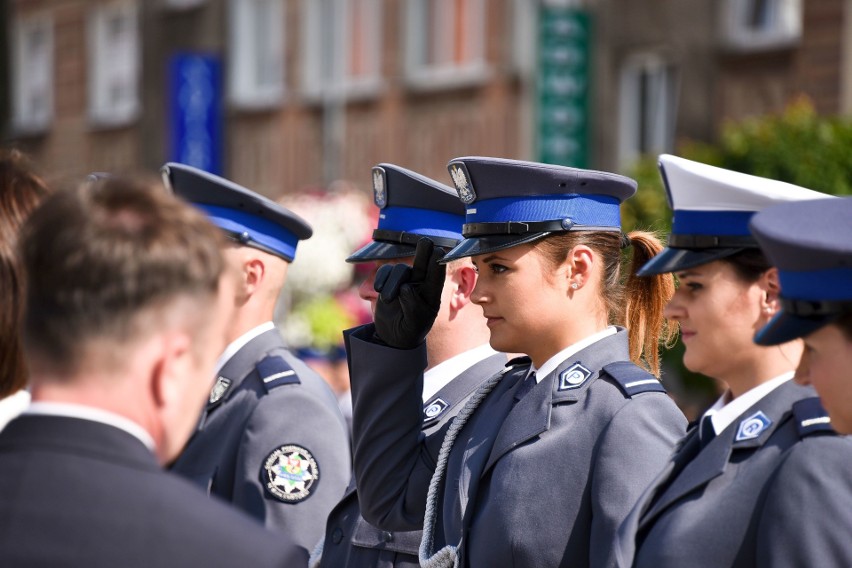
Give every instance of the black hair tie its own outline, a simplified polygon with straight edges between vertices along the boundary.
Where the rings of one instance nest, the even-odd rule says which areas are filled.
[[[630,247],[632,243],[630,238],[627,234],[623,233],[621,235],[621,249],[624,249]]]

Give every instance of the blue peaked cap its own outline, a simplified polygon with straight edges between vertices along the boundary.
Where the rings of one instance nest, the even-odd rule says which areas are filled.
[[[166,185],[176,194],[204,211],[213,223],[225,232],[228,237],[245,246],[250,246],[280,257],[289,262],[295,258],[298,241],[310,238],[313,231],[309,224],[299,216],[273,201],[233,182],[193,167],[177,163],[167,163],[161,170]]]
[[[617,174],[548,164],[489,157],[462,157],[449,161],[448,168],[459,197],[466,206],[466,220],[463,230],[465,240],[445,256],[444,261],[491,252],[534,241],[552,233],[583,230],[621,232],[620,204],[635,193],[637,185],[634,180]]]
[[[393,164],[381,163],[372,169],[374,202],[379,208],[378,226],[373,233],[372,241],[348,257],[347,262],[354,263],[414,256],[417,241],[423,237],[428,237],[438,246],[452,249],[462,238],[461,229],[464,222],[464,206],[459,201],[455,192],[452,188],[412,171]]]
[[[781,311],[756,334],[755,342],[762,345],[775,345],[808,335],[845,314],[852,313],[852,198],[845,197],[798,202],[774,206],[755,215],[750,224],[750,229],[764,252],[777,268],[781,287]]]

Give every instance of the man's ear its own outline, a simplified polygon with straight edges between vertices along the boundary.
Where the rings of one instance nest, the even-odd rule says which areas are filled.
[[[249,295],[254,294],[262,283],[266,274],[266,267],[263,259],[257,256],[253,256],[246,261],[243,266],[243,282],[245,292]]]
[[[477,275],[473,267],[467,264],[461,264],[448,271],[448,275],[453,285],[453,290],[450,302],[450,307],[454,310],[459,310],[471,302],[471,295],[476,285]]]
[[[191,339],[187,333],[176,331],[167,335],[163,338],[161,351],[151,369],[151,386],[153,399],[157,407],[162,409],[174,405],[177,400],[184,395],[183,390],[183,382],[187,376],[192,376],[188,372],[189,368],[193,363],[191,355]]]

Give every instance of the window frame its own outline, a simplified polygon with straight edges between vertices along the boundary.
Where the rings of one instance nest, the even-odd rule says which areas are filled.
[[[797,44],[801,38],[802,32],[803,8],[802,0],[765,0],[768,4],[770,23],[767,29],[754,29],[748,22],[754,3],[763,0],[724,0],[721,9],[721,38],[723,47],[730,51],[753,52],[788,48]]]
[[[48,12],[36,12],[28,14],[18,14],[13,18],[11,54],[11,75],[13,86],[11,94],[11,124],[13,131],[22,134],[39,134],[47,131],[51,127],[54,117],[55,81],[54,77],[55,61],[55,29],[53,16]],[[26,45],[26,35],[38,26],[45,35],[45,54],[33,54]],[[38,81],[44,81],[45,97],[42,109],[33,109],[28,100],[32,94],[31,90],[39,88]],[[45,62],[39,76],[31,72],[39,63],[33,59],[44,58]]]
[[[230,105],[238,109],[251,110],[261,110],[281,106],[286,93],[286,71],[285,51],[286,43],[285,6],[283,0],[229,0],[228,43],[228,80],[227,99]],[[260,37],[252,26],[252,19],[258,19],[250,10],[267,1],[275,12],[272,17],[263,20],[278,28],[269,36],[271,45],[264,46],[270,50],[266,55],[270,62],[279,62],[278,76],[273,76],[268,84],[261,84],[262,78],[258,76],[256,65],[260,48],[254,40]],[[252,41],[245,41],[246,36]]]

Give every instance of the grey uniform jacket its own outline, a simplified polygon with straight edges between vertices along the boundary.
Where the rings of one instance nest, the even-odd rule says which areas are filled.
[[[619,566],[664,567],[852,566],[852,538],[848,537],[852,519],[852,447],[848,441],[834,435],[812,389],[788,381],[765,396],[701,449],[697,427],[690,430],[666,468],[645,493],[618,532]],[[807,540],[806,534],[820,533],[817,539]]]
[[[514,366],[485,383],[494,387],[473,412],[451,446],[438,489],[433,541],[435,548],[458,544],[459,566],[576,567],[610,565],[616,529],[644,489],[664,467],[676,442],[684,433],[686,420],[655,379],[629,362],[626,332],[621,328],[617,334],[601,340],[570,357],[517,402],[515,392],[528,371],[529,363]],[[436,465],[436,453],[420,439],[419,399],[426,349],[396,350],[373,343],[371,325],[347,334],[353,388],[355,467],[362,513],[369,522],[386,529],[417,528],[424,517],[427,491]],[[459,416],[465,415],[471,406],[470,400]],[[431,531],[428,518],[423,531]]]
[[[222,368],[198,430],[173,466],[174,471],[196,482],[209,493],[223,498],[262,522],[269,528],[285,532],[309,552],[323,533],[326,516],[343,495],[351,477],[351,460],[347,429],[331,390],[321,378],[287,350],[277,330],[270,330],[254,338],[234,355]]]
[[[56,416],[26,415],[13,420],[0,435],[0,566],[17,568],[38,567],[134,568],[203,566],[207,567],[260,566],[295,567],[307,565],[307,554],[284,535],[271,535],[253,520],[226,505],[210,499],[185,480],[163,471],[148,448],[138,439],[122,429],[90,420]]]
[[[329,515],[324,541],[320,566],[327,568],[402,568],[419,567],[418,552],[422,531],[392,532],[379,529],[366,522],[360,514],[357,491],[353,485],[344,498]],[[505,354],[499,353],[486,358],[470,367],[433,395],[423,406],[423,433],[429,444],[439,448],[448,421],[455,415],[476,388],[486,379],[501,369],[507,362]]]

